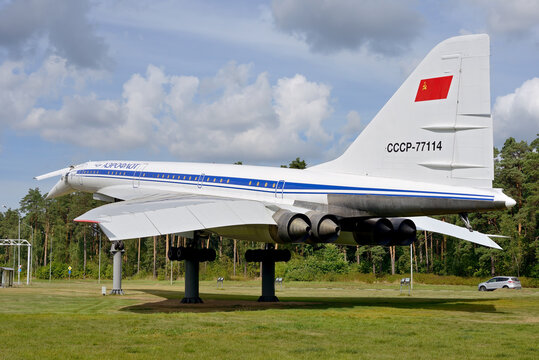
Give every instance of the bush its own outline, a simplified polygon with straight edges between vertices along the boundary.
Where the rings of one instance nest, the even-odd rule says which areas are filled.
[[[232,261],[228,256],[223,256],[219,258],[212,262],[208,262],[205,267],[201,262],[200,269],[200,276],[202,280],[214,280],[220,277],[222,277],[228,280],[233,271],[233,266]]]
[[[539,262],[535,264],[531,271],[531,277],[534,278],[539,279]]]
[[[286,280],[305,281],[312,281],[320,276],[316,267],[311,267],[307,260],[300,259],[298,258],[294,258],[287,263],[283,275]]]
[[[53,261],[53,262],[46,266],[39,267],[36,271],[36,277],[39,279],[49,279],[49,272],[52,279],[59,279],[68,278],[69,274],[68,273],[68,264]],[[72,270],[72,272],[72,278],[74,275]]]
[[[523,288],[539,288],[539,278],[520,277],[521,284]]]
[[[86,278],[98,279],[99,275],[99,265],[98,261],[88,261],[86,268]],[[113,266],[102,260],[101,267],[101,279],[112,279]],[[84,276],[84,271],[81,267],[80,269],[74,269],[71,277],[73,278],[76,273],[76,278],[82,279]]]
[[[330,280],[339,275],[346,274],[350,271],[351,267],[344,259],[343,255],[335,245],[331,244],[320,250],[318,250],[314,255],[309,256],[305,259],[298,257],[294,258],[285,265],[283,276],[286,280],[311,281],[322,278]]]

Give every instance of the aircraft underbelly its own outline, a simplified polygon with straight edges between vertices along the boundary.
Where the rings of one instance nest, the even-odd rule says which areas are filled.
[[[373,216],[387,216],[385,217],[400,216],[441,215],[451,213],[487,211],[505,208],[505,202],[499,201],[457,198],[419,197],[397,196],[369,195],[350,195],[328,194],[328,210],[336,215],[345,217],[356,216],[358,212],[365,212]]]

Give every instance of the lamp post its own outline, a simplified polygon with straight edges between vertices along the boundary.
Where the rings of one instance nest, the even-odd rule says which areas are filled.
[[[414,243],[410,244],[410,290],[413,290],[413,250],[413,244]]]
[[[52,259],[53,241],[52,236],[51,236],[50,240],[50,244],[49,261],[49,283],[51,282],[52,266]]]
[[[98,275],[98,284],[100,284],[101,266],[101,232],[99,232],[99,258]]]
[[[18,279],[18,285],[20,285],[20,271],[21,273],[20,264],[20,226],[21,222],[20,221],[20,215],[18,211],[17,210],[18,218],[18,239],[19,243],[17,247],[18,253],[18,265],[17,269]]]

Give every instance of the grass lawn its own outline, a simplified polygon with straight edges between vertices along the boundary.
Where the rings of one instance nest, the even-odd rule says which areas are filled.
[[[142,280],[123,281],[126,296],[101,296],[102,284],[110,291],[112,282],[79,281],[35,282],[30,286],[0,289],[0,359],[84,359],[88,358],[167,359],[382,359],[537,359],[539,355],[539,289],[505,290],[483,293],[470,286],[416,285],[411,297],[400,293],[397,285],[388,285],[341,282],[290,282],[276,292],[282,302],[275,304],[260,304],[255,301],[260,293],[260,281],[225,281],[224,290],[216,289],[216,282],[202,282],[200,288],[205,304],[189,305],[179,304],[183,293],[183,282],[170,283]]]

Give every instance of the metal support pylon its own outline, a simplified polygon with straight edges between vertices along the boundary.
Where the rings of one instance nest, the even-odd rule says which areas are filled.
[[[184,296],[181,300],[181,303],[188,304],[192,304],[203,303],[203,301],[199,295],[199,258],[197,250],[197,245],[199,242],[199,234],[195,231],[193,235],[193,239],[189,240],[188,247],[193,250],[188,253],[184,260],[185,264],[185,287]]]
[[[279,302],[279,299],[275,295],[275,260],[269,256],[262,261],[262,293],[257,302]],[[266,244],[265,248],[266,252],[274,248],[270,244]]]
[[[122,241],[114,241],[111,246],[111,252],[113,255],[113,287],[111,291],[111,295],[124,295],[121,285],[122,277],[122,255],[125,251],[124,249],[124,245]]]

